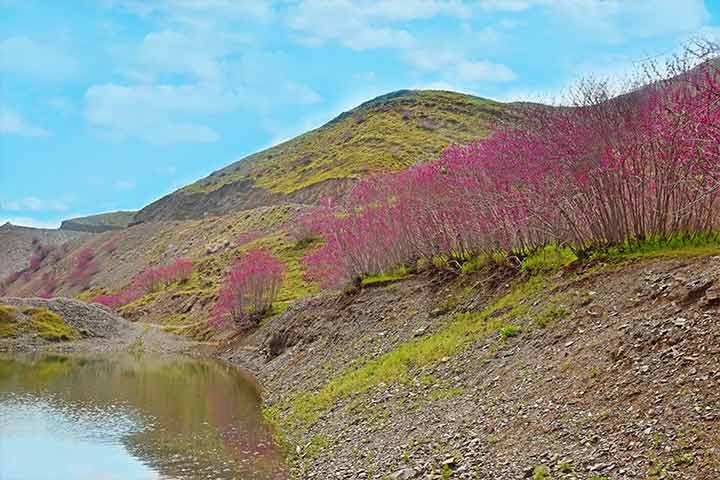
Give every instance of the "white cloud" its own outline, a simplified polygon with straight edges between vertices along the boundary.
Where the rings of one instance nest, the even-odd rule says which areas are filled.
[[[19,113],[5,106],[0,105],[0,134],[5,135],[15,135],[33,138],[39,138],[48,136],[48,131],[45,129],[27,122]]]
[[[365,50],[379,48],[408,48],[414,45],[414,38],[407,30],[387,26],[388,20],[409,20],[415,17],[411,9],[404,10],[388,2],[355,2],[348,0],[304,0],[288,10],[286,18],[287,25],[298,33],[297,41],[307,45],[320,46],[329,41],[336,41],[348,48],[355,50]]]
[[[216,142],[220,135],[208,126],[192,121],[188,117],[207,115],[225,111],[232,108],[237,102],[233,96],[210,85],[148,85],[126,86],[113,84],[91,86],[85,94],[85,119],[102,134],[116,138],[138,138],[153,143],[162,144],[178,142],[192,142],[203,143]]]
[[[709,16],[702,0],[690,0],[679,2],[675,0],[636,0],[632,1],[620,0],[564,0],[557,2],[549,2],[552,11],[571,20],[575,26],[587,35],[592,35],[597,39],[603,39],[609,42],[621,42],[630,39],[684,33],[700,29]]]
[[[138,53],[138,65],[146,72],[153,74],[177,74],[186,75],[206,82],[217,81],[223,77],[223,58],[231,55],[245,47],[251,41],[245,35],[237,33],[226,33],[215,31],[201,31],[183,32],[167,31],[153,32],[145,37]]]
[[[255,20],[268,21],[273,15],[273,9],[270,2],[263,0],[109,0],[107,3],[111,6],[118,6],[124,8],[133,13],[144,16],[157,14],[162,15],[169,15],[177,19],[189,22],[193,21],[192,17],[213,16],[219,16],[223,18],[241,18],[250,17]]]
[[[32,196],[16,200],[0,201],[0,209],[10,211],[29,212],[52,211],[58,212],[67,210],[68,206],[64,203],[58,200],[45,200]]]
[[[444,77],[446,81],[461,81],[471,83],[475,83],[483,81],[504,82],[515,80],[517,76],[508,66],[484,60],[469,60],[464,57],[464,53],[460,51],[455,51],[445,48],[432,49],[434,50],[417,49],[408,53],[407,58],[408,62],[421,70],[428,72],[440,72]]]
[[[319,93],[308,87],[293,82],[289,82],[286,84],[287,92],[295,99],[295,103],[302,104],[313,104],[321,102],[322,98]]]
[[[282,53],[248,49],[250,39],[247,35],[234,31],[219,21],[217,29],[185,24],[147,34],[137,47],[123,50],[129,60],[121,69],[128,83],[116,82],[91,86],[86,92],[84,99],[84,117],[99,136],[114,139],[135,138],[158,144],[183,142],[208,143],[217,141],[221,135],[210,125],[215,115],[246,109],[256,115],[266,115],[270,111],[290,105],[306,105],[320,103],[323,99],[313,88],[292,79],[292,58]],[[218,7],[230,7],[226,2],[209,2]]]
[[[57,80],[69,77],[76,72],[78,65],[77,61],[65,52],[52,45],[39,43],[27,37],[21,36],[13,36],[0,41],[0,72],[15,74],[26,77],[51,80]]]
[[[461,61],[456,67],[458,76],[462,80],[470,82],[488,81],[503,82],[511,81],[517,78],[514,72],[508,67],[504,65],[485,61],[474,62],[468,61]]]
[[[481,9],[492,12],[495,11],[514,12],[518,12],[526,10],[536,3],[543,3],[545,2],[529,0],[528,1],[520,0],[481,0],[478,4]]]

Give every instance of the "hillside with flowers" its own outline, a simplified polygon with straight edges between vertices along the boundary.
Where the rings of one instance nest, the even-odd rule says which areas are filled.
[[[313,203],[324,197],[341,195],[358,179],[376,172],[401,170],[410,165],[436,158],[443,149],[454,143],[466,143],[475,138],[486,136],[505,108],[501,103],[464,94],[444,91],[403,90],[380,96],[338,116],[323,126],[285,142],[242,159],[145,207],[136,216],[136,221],[198,218],[226,213],[233,210],[287,203]]]
[[[564,105],[504,104],[448,92],[401,92],[377,98],[311,132],[223,169],[139,211],[130,227],[72,240],[61,248],[34,243],[27,266],[4,278],[1,289],[9,296],[66,296],[107,306],[129,320],[156,323],[167,331],[210,342],[221,356],[252,368],[274,392],[268,414],[289,449],[295,478],[332,478],[333,472],[362,470],[368,478],[472,478],[504,473],[496,478],[716,478],[720,423],[716,383],[720,305],[720,78],[713,45],[702,45],[662,67],[648,66],[643,82],[618,93],[602,82],[582,82]],[[661,415],[658,398],[674,398]],[[425,431],[416,427],[435,417]],[[527,419],[551,418],[546,425]]]

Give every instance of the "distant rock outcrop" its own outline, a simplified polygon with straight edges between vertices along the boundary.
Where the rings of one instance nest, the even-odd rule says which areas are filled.
[[[83,217],[74,218],[63,221],[60,227],[61,230],[94,233],[100,233],[115,230],[120,230],[128,227],[133,221],[136,211],[117,211]]]

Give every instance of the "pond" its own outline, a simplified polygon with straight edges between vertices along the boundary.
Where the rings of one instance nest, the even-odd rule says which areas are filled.
[[[103,357],[53,356],[0,358],[0,480],[181,480],[280,479],[285,477],[281,454],[273,446],[271,429],[262,421],[260,390],[252,379],[236,368],[219,362],[181,357],[124,355]]]

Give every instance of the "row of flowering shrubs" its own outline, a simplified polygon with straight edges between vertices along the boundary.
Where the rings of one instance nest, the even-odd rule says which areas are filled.
[[[147,268],[136,275],[132,280],[130,285],[117,293],[97,296],[92,301],[115,309],[134,301],[146,294],[155,291],[164,286],[170,285],[175,282],[183,282],[189,280],[191,276],[193,268],[193,263],[191,259],[181,258],[169,264],[160,266]]]
[[[325,244],[304,258],[309,278],[331,288],[420,259],[432,260],[442,256],[463,260],[473,255],[502,253],[521,255],[550,244],[569,246],[579,254],[628,241],[716,232],[720,226],[720,86],[717,69],[709,64],[686,73],[679,81],[659,83],[626,96],[610,99],[600,87],[585,88],[582,102],[573,108],[524,107],[513,113],[513,123],[499,127],[490,138],[447,149],[439,160],[396,173],[383,175],[361,181],[340,205],[326,204],[300,220],[297,231],[310,231],[322,237]]]

